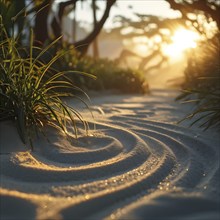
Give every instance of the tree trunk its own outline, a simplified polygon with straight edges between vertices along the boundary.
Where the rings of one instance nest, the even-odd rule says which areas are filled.
[[[43,4],[42,5],[40,10],[36,12],[36,16],[34,29],[35,41],[35,45],[38,46],[42,46],[49,37],[48,32],[47,24],[49,11],[50,11],[51,4],[51,0],[45,0]]]
[[[76,40],[77,32],[76,24],[77,26],[76,15],[76,4],[75,4],[73,9],[74,13],[73,26],[73,30],[72,34],[73,38],[73,42],[77,41]]]
[[[94,58],[98,58],[99,56],[98,41],[98,36],[96,36],[95,40],[94,38],[93,47],[93,56]],[[92,0],[93,17],[94,24],[94,28],[95,28],[97,24],[96,9],[96,0]]]
[[[75,7],[78,0],[68,0],[70,1],[62,2],[59,4],[58,13],[58,20],[54,17],[52,21],[52,27],[53,33],[55,37],[56,38],[60,37],[62,34],[62,18],[66,7],[70,5],[74,5],[72,6]]]
[[[110,10],[113,5],[116,1],[117,0],[106,0],[106,8],[104,13],[101,19],[96,25],[92,32],[84,39],[74,43],[75,48],[83,55],[85,55],[87,51],[89,46],[94,40],[98,35],[103,27],[103,26],[107,19],[109,15]]]

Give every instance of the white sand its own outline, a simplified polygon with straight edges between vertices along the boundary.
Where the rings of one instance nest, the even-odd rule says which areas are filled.
[[[204,132],[195,127],[189,128],[186,122],[180,125],[175,124],[190,109],[173,101],[177,93],[171,90],[154,90],[152,94],[143,96],[120,95],[103,95],[93,98],[93,105],[92,109],[94,114],[96,129],[90,131],[90,137],[81,134],[77,141],[73,140],[69,143],[63,138],[59,138],[52,132],[50,136],[51,143],[38,139],[35,144],[35,152],[29,152],[15,136],[16,132],[12,131],[9,124],[1,124],[0,154],[1,170],[0,183],[1,207],[0,214],[2,220],[9,219],[22,220],[37,219],[146,219],[152,220],[157,219],[189,220],[193,219],[200,220],[214,220],[220,219],[219,160],[220,139],[214,130]],[[84,113],[89,120],[93,120],[89,113]]]

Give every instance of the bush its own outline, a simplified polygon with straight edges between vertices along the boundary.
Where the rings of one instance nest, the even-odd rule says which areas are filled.
[[[68,49],[72,52],[62,58],[59,63],[56,63],[56,68],[60,68],[73,69],[77,71],[86,72],[96,76],[96,80],[83,77],[82,75],[72,75],[71,78],[74,82],[80,85],[85,89],[94,90],[108,90],[115,89],[127,93],[145,93],[149,92],[148,84],[146,80],[143,75],[143,73],[137,70],[128,69],[124,69],[119,67],[116,61],[111,61],[107,59],[95,59],[91,57],[87,56],[82,57],[74,50],[75,49],[71,47]]]
[[[220,125],[220,50],[219,33],[216,36],[204,43],[196,50],[191,55],[188,60],[188,65],[185,71],[185,81],[183,85],[183,93],[176,99],[181,100],[185,100],[188,102],[195,102],[196,106],[195,110],[189,115],[186,117],[189,119],[197,117],[192,124],[200,122],[200,126],[206,129],[211,127]]]

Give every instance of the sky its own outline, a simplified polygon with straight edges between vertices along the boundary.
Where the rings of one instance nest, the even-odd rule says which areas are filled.
[[[116,4],[112,7],[110,13],[109,17],[104,26],[104,28],[108,29],[114,27],[113,18],[117,15],[121,15],[129,18],[133,18],[135,20],[134,12],[142,14],[146,14],[159,16],[163,17],[174,18],[180,16],[180,12],[172,10],[167,2],[163,0],[117,0]],[[79,2],[77,6],[77,12],[76,16],[79,21],[87,23],[92,23],[93,20],[91,7],[89,5],[87,1],[83,5]],[[98,10],[97,15],[98,19],[100,19],[102,15],[105,8],[105,2],[101,0],[98,0],[97,3],[100,10]],[[69,16],[73,17],[73,13]]]

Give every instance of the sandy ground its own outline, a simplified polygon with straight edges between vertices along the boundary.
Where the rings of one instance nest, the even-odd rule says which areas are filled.
[[[10,123],[1,124],[0,160],[1,164],[0,182],[1,208],[0,212],[1,220],[10,219],[18,220],[43,219],[128,219],[173,220],[220,220],[220,190],[219,159],[220,139],[214,130],[204,132],[195,127],[189,128],[186,122],[179,125],[175,123],[190,110],[190,107],[173,102],[178,92],[171,90],[153,90],[152,95],[112,95],[104,94],[92,97],[93,103],[91,108],[94,115],[94,120],[86,110],[84,116],[91,120],[91,129],[88,137],[81,132],[77,141],[73,139],[69,141],[64,138],[59,138],[54,132],[49,135],[50,143],[42,139],[36,140],[34,152],[30,151],[22,145]],[[74,102],[69,102],[74,106]]]

